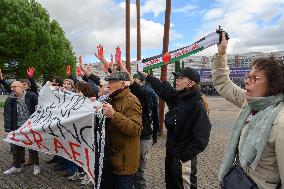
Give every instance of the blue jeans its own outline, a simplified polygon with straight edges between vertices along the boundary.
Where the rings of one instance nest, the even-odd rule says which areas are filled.
[[[113,181],[114,181],[113,185],[113,189],[133,189],[134,187],[134,175],[125,175],[127,176],[123,175],[124,176],[117,175],[113,175]]]

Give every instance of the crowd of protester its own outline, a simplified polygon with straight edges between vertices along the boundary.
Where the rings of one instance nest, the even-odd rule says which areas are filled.
[[[165,181],[167,189],[192,189],[197,188],[197,155],[205,150],[209,141],[211,125],[208,115],[209,110],[205,95],[215,95],[219,94],[237,106],[241,108],[241,112],[232,131],[229,143],[219,173],[219,178],[222,188],[231,188],[236,184],[242,184],[237,179],[233,181],[228,178],[236,164],[242,170],[245,178],[249,178],[254,188],[267,189],[281,187],[281,182],[284,178],[284,132],[284,110],[283,106],[284,94],[284,63],[271,58],[259,58],[254,61],[252,69],[245,79],[245,90],[234,84],[230,79],[226,56],[227,40],[223,34],[222,41],[218,46],[218,53],[213,57],[212,76],[214,88],[209,85],[200,87],[200,74],[189,66],[173,73],[176,78],[176,86],[172,86],[168,81],[162,81],[145,72],[139,72],[132,75],[127,70],[123,62],[119,60],[109,63],[102,54],[95,54],[102,64],[102,70],[107,73],[105,78],[100,78],[91,71],[90,66],[85,66],[80,58],[80,67],[84,71],[80,79],[70,74],[70,66],[66,70],[66,78],[55,76],[48,84],[80,95],[91,99],[95,104],[100,102],[106,119],[106,146],[105,144],[101,188],[112,189],[148,189],[145,175],[145,171],[148,160],[148,153],[152,145],[156,143],[159,129],[158,98],[164,100],[168,107],[164,122],[167,132],[165,167]],[[27,71],[27,79],[14,81],[10,86],[6,83],[0,69],[0,81],[6,90],[10,94],[5,103],[4,114],[4,121],[5,133],[18,129],[36,109],[38,101],[38,90],[33,78],[35,69],[30,67]],[[81,185],[90,184],[90,179],[83,169],[71,161],[59,156],[54,155],[46,164],[54,164],[54,171],[64,171],[64,175],[71,181],[81,180]],[[29,150],[29,159],[25,162],[25,149],[16,145],[11,145],[13,160],[11,168],[5,171],[5,175],[22,172],[22,166],[34,166],[34,175],[40,174],[38,151]]]

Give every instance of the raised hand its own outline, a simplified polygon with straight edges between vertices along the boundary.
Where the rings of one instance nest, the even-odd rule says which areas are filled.
[[[127,69],[126,68],[126,67],[122,60],[121,60],[119,65],[118,65],[121,71],[129,73]]]
[[[81,67],[77,67],[77,75],[80,76],[82,75],[82,71]]]
[[[146,78],[148,75],[148,73],[144,72],[140,72],[142,71],[138,72],[141,74]]]
[[[85,71],[86,76],[89,77],[91,74],[91,69],[92,65],[90,64],[89,63]]]
[[[108,69],[110,68],[108,64],[102,64],[101,66],[101,70],[106,73],[108,73]]]
[[[83,68],[84,70],[83,59],[82,61],[82,56],[79,56],[79,64],[82,70]]]
[[[107,60],[104,58],[104,54],[102,45],[98,45],[100,46],[97,46],[98,50],[97,54],[95,51],[95,56],[104,64],[109,64]]]
[[[121,62],[121,51],[119,45],[116,49],[115,60],[117,64],[120,64]]]
[[[101,43],[98,47],[97,45],[98,53],[97,55],[99,56],[97,56],[99,60],[103,59],[104,57],[103,45],[102,47]]]
[[[222,39],[221,43],[217,44],[218,50],[218,55],[222,55],[226,54],[226,53],[228,42],[227,38],[226,40],[225,32],[222,32]]]
[[[66,76],[69,77],[70,75],[71,70],[70,65],[67,65],[66,68]]]
[[[35,70],[34,67],[29,67],[27,71],[27,74],[29,78],[32,78],[34,75]]]

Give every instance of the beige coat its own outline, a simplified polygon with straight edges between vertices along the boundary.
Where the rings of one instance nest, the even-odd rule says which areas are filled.
[[[284,184],[284,106],[282,101],[282,108],[275,120],[268,140],[262,155],[259,161],[255,170],[249,167],[243,167],[245,171],[256,183],[260,189],[274,189],[276,185],[281,179]],[[243,108],[247,103],[245,95],[245,91],[235,84],[229,79],[229,68],[227,65],[227,55],[220,56],[216,54],[213,58],[212,62],[212,76],[213,84],[219,94],[232,103],[238,107]]]

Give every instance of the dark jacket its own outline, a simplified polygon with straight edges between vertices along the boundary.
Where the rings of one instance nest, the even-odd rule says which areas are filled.
[[[96,84],[98,87],[100,84],[100,78],[97,76],[93,74],[89,74],[91,75],[87,78]]]
[[[135,82],[129,87],[131,92],[132,93],[137,97],[141,104],[142,108],[142,125],[143,127],[142,132],[140,138],[142,140],[147,140],[151,139],[152,131],[153,133],[151,126],[150,110],[148,98],[150,96],[147,91],[138,84],[138,83]]]
[[[29,90],[28,88],[27,90],[34,93],[38,96],[37,86],[35,81],[33,77],[30,78],[29,76],[28,79],[31,85]]]
[[[69,79],[73,80],[74,84],[75,85],[80,81],[76,78],[77,77],[70,74],[68,78]]]
[[[204,107],[201,101],[201,94],[199,90],[185,91],[177,91],[166,81],[162,82],[158,79],[152,76],[148,75],[146,81],[150,83],[157,95],[167,103],[169,110],[165,116],[165,125],[168,131],[167,134],[167,141],[166,145],[168,153],[184,162],[191,160],[195,157],[201,152],[204,151],[208,143],[210,134],[211,126],[208,116]]]
[[[10,87],[4,79],[2,80],[0,80],[0,82],[3,86],[7,93],[10,93],[8,94],[12,93],[12,91]]]
[[[153,132],[152,136],[154,141],[158,140],[157,139],[157,136],[160,125],[159,120],[158,103],[158,97],[155,92],[152,88],[150,84],[147,83],[146,82],[144,86],[143,84],[143,88],[148,92],[150,100],[151,116],[150,116],[152,127],[153,125]]]
[[[4,113],[4,127],[6,132],[12,131],[18,129],[17,124],[17,98],[13,96],[9,96],[6,100],[5,102]],[[25,102],[29,111],[30,115],[32,115],[35,111],[35,107],[38,103],[38,99],[36,95],[32,92],[26,91],[25,96]]]
[[[110,150],[109,158],[110,158],[113,168],[112,172],[117,175],[131,175],[137,172],[139,166],[140,150],[140,137],[142,126],[141,112],[142,112],[140,103],[138,99],[132,94],[127,87],[114,97],[113,96],[111,104],[116,112],[112,118],[107,120],[106,125],[106,137],[107,145]]]

